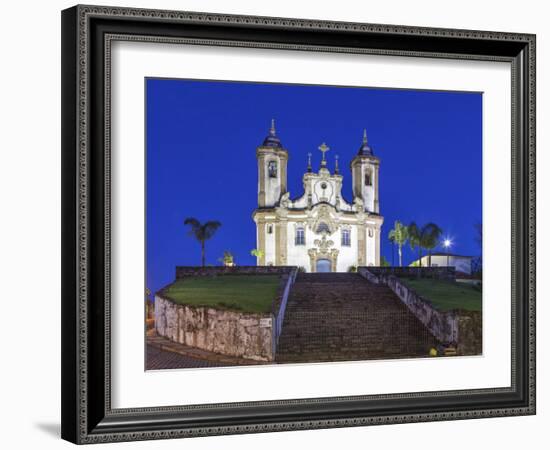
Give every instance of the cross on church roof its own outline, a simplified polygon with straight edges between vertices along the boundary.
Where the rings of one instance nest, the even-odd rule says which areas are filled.
[[[326,166],[326,164],[325,153],[330,150],[330,147],[327,146],[326,143],[323,142],[318,148],[322,153],[322,165],[325,166]]]

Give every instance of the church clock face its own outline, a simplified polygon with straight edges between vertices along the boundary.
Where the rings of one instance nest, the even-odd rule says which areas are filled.
[[[333,187],[331,183],[324,181],[317,181],[314,186],[314,193],[318,201],[331,202],[333,195]]]

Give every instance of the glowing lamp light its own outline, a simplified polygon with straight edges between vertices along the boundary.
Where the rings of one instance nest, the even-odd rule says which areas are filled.
[[[447,255],[447,266],[449,266],[449,248],[451,247],[452,243],[451,239],[447,238],[445,238],[442,243],[443,247],[446,249]]]

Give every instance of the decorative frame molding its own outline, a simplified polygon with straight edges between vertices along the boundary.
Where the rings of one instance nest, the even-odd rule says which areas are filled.
[[[261,432],[535,414],[535,35],[524,34],[325,21],[93,6],[75,6],[62,13],[62,357],[62,437],[76,444]],[[509,62],[512,66],[512,381],[510,388],[503,388],[288,400],[226,404],[122,409],[111,409],[110,394],[110,48],[114,40],[274,49],[497,61]]]

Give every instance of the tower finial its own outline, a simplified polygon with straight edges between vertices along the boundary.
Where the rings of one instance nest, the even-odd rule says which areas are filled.
[[[308,152],[308,161],[307,172],[312,172],[311,160],[311,156],[312,156],[311,152]]]
[[[373,152],[372,149],[368,144],[367,133],[365,128],[363,132],[362,144],[361,145],[358,152],[359,155],[372,156],[373,156]]]
[[[338,163],[339,157],[337,153],[335,156],[335,174],[339,174],[339,168]]]
[[[262,146],[265,147],[279,148],[282,149],[283,147],[279,138],[276,134],[275,124],[275,120],[273,117],[271,120],[271,126],[268,134],[264,140]]]

